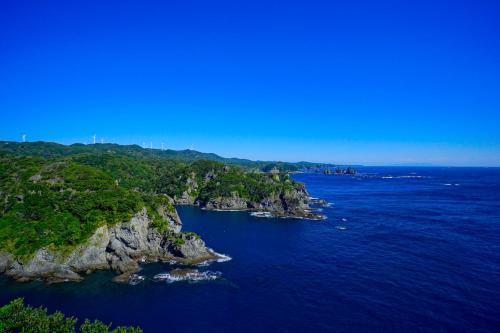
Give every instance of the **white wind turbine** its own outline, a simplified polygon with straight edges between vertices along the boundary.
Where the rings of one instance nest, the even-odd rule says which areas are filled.
[[[94,134],[93,137],[93,144],[96,144],[96,134]]]
[[[164,151],[164,144],[162,141],[161,146],[161,150]]]
[[[22,137],[23,142],[26,142],[26,134],[23,134]]]

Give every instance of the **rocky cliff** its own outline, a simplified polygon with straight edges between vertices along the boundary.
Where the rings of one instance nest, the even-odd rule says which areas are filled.
[[[278,217],[301,218],[317,220],[323,219],[322,215],[318,213],[316,209],[311,208],[310,204],[315,203],[311,198],[303,185],[278,193],[274,193],[258,201],[247,198],[240,197],[237,192],[231,193],[231,196],[211,198],[206,201],[193,195],[197,192],[197,188],[191,186],[185,191],[181,197],[175,197],[173,201],[177,204],[186,205],[186,204],[195,205],[203,209],[212,210],[225,210],[258,211],[269,212],[273,216]]]
[[[12,254],[4,252],[0,254],[0,272],[20,281],[27,281],[35,279],[43,279],[49,282],[78,281],[83,280],[82,273],[89,273],[96,270],[110,269],[119,274],[114,280],[118,282],[126,282],[131,274],[140,270],[140,263],[158,261],[174,261],[187,264],[193,264],[207,260],[219,259],[219,257],[215,252],[206,247],[204,242],[195,234],[180,232],[181,221],[175,212],[164,217],[169,219],[170,227],[168,231],[161,233],[153,226],[145,208],[139,212],[129,221],[109,227],[105,225],[97,229],[93,236],[84,244],[80,245],[69,253],[56,252],[46,248],[39,249],[30,260],[23,262],[16,259]]]

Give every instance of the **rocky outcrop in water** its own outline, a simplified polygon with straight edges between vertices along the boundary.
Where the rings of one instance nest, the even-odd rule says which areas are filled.
[[[318,219],[324,218],[315,209],[310,207],[310,199],[303,184],[293,181],[288,174],[280,172],[276,167],[266,173],[246,171],[241,169],[212,163],[197,165],[191,173],[180,176],[176,185],[177,190],[173,196],[174,203],[178,205],[194,205],[207,210],[232,210],[271,213],[267,216]],[[164,189],[168,192],[174,186],[169,183]]]
[[[83,279],[81,273],[89,273],[96,270],[110,269],[119,274],[114,280],[118,282],[126,282],[131,274],[140,270],[140,263],[158,261],[169,261],[173,260],[181,263],[192,264],[221,257],[207,247],[204,242],[195,234],[180,232],[180,221],[176,213],[164,217],[169,219],[170,229],[162,235],[154,228],[145,208],[139,212],[129,221],[111,227],[105,226],[98,228],[92,237],[84,244],[80,245],[69,254],[54,251],[44,248],[38,250],[31,259],[26,262],[21,262],[8,253],[0,253],[0,272],[20,281],[27,281],[35,279],[43,279],[49,282],[78,281]]]
[[[356,175],[357,173],[357,171],[353,168],[349,167],[345,169],[339,168],[337,168],[335,172],[338,175]]]
[[[271,213],[275,217],[300,218],[318,220],[323,219],[322,215],[317,213],[315,209],[310,207],[311,199],[304,187],[302,186],[286,192],[270,196],[258,202],[238,197],[235,193],[231,198],[223,198],[211,199],[205,202],[199,200],[194,203],[202,209],[213,210],[231,210],[254,211],[262,211]]]

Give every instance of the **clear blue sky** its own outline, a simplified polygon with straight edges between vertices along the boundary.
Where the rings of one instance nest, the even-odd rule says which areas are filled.
[[[0,4],[0,140],[19,140],[25,132],[29,141],[46,140],[64,143],[89,142],[94,133],[108,142],[131,143],[152,142],[156,148],[163,140],[169,148],[182,149],[191,146],[198,150],[254,159],[302,160],[364,164],[429,163],[444,165],[500,165],[500,1],[399,1],[188,1],[4,1]]]

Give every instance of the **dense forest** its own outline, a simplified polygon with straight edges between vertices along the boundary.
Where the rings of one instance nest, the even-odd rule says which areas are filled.
[[[146,151],[141,155],[128,152],[127,147],[114,150],[98,149],[91,151],[82,148],[75,153],[66,152],[67,146],[38,143],[34,145],[5,143],[0,146],[8,146],[15,149],[3,149],[0,155],[0,250],[27,258],[40,248],[46,247],[60,251],[69,251],[89,238],[100,225],[111,225],[128,220],[143,207],[147,208],[155,226],[163,232],[168,227],[161,217],[162,210],[174,211],[172,199],[180,196],[187,191],[199,201],[236,196],[258,202],[267,197],[284,193],[302,185],[291,180],[287,173],[275,171],[269,173],[249,171],[241,167],[208,160],[183,160],[149,155]]]
[[[304,168],[321,167],[332,167],[335,165],[304,162],[299,162],[295,163],[271,161],[254,161],[246,159],[234,158],[225,158],[212,153],[204,153],[192,150],[150,149],[145,149],[137,145],[99,144],[88,145],[80,144],[65,145],[49,142],[22,142],[0,141],[0,154],[6,154],[20,156],[61,157],[85,153],[95,154],[108,153],[143,159],[163,159],[190,162],[200,160],[206,160],[220,162],[227,165],[238,166],[246,170],[262,171],[267,172],[276,169],[282,172],[290,172],[297,171]]]

